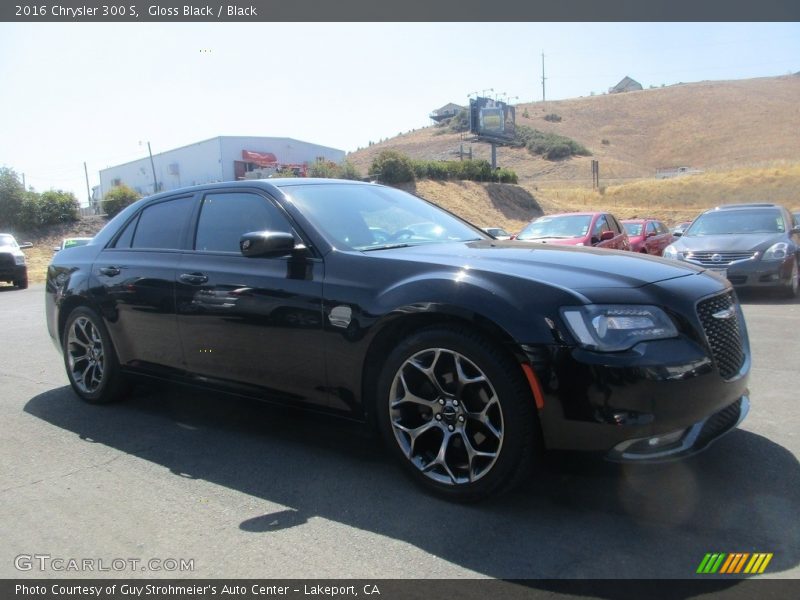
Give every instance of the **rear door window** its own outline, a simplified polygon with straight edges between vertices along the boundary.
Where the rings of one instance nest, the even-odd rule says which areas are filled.
[[[165,201],[146,207],[140,215],[132,239],[131,248],[150,249],[181,249],[183,245],[183,232],[191,213],[193,205],[193,198],[188,197]],[[127,230],[123,235],[127,234]]]

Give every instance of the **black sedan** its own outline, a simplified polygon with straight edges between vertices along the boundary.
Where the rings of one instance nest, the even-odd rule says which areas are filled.
[[[800,230],[789,211],[779,205],[763,203],[725,205],[707,211],[700,215],[680,237],[677,241],[664,250],[664,257],[685,261],[707,268],[728,279],[735,287],[746,288],[775,289],[792,298],[798,296],[798,264],[800,260]]]
[[[696,266],[621,252],[499,240],[424,200],[395,189],[374,184],[299,178],[212,184],[159,194],[136,202],[116,216],[88,245],[59,251],[49,268],[46,289],[47,325],[54,342],[63,353],[68,378],[77,395],[90,403],[107,403],[123,397],[128,385],[140,376],[178,381],[356,419],[378,429],[410,475],[431,490],[457,500],[473,500],[510,488],[529,474],[542,450],[588,450],[618,461],[651,461],[685,456],[701,449],[738,424],[748,410],[749,345],[744,320],[731,285]]]

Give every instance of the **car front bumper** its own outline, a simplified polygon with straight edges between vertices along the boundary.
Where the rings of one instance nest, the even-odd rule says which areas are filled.
[[[783,260],[775,261],[750,260],[735,262],[725,267],[727,279],[737,288],[767,288],[786,287],[791,285],[792,269],[794,257],[790,256]]]
[[[0,267],[0,281],[17,281],[26,279],[27,275],[27,265],[9,265],[7,266]]]
[[[687,336],[642,343],[628,351],[619,353],[599,353],[581,349],[552,347],[545,353],[532,357],[531,364],[542,387],[543,405],[539,413],[545,447],[549,449],[585,451],[601,454],[609,460],[651,462],[678,458],[698,452],[735,427],[746,415],[750,406],[747,384],[751,361],[745,332],[743,362],[737,372],[725,379],[706,345]]]

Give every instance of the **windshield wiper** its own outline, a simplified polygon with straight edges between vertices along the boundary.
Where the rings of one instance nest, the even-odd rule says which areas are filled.
[[[378,246],[372,246],[360,249],[365,252],[369,251],[391,249],[409,247],[418,244],[402,243],[395,243],[393,244],[386,244]]]

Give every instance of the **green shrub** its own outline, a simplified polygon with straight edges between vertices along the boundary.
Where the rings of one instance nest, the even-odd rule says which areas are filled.
[[[102,208],[106,215],[110,218],[114,216],[141,197],[136,191],[125,185],[121,185],[115,187],[107,193],[105,195],[102,201]]]
[[[553,113],[544,116],[544,120],[545,120],[549,122],[560,122],[562,121],[562,117],[560,115]]]
[[[518,126],[516,129],[516,141],[526,147],[530,153],[543,156],[546,160],[556,160],[569,157],[573,155],[588,156],[592,154],[586,148],[570,138],[553,133],[544,132],[524,126]]]
[[[384,150],[374,159],[369,170],[369,175],[384,183],[391,184],[403,183],[413,181],[415,177],[412,161],[406,156],[398,152],[390,150]]]

